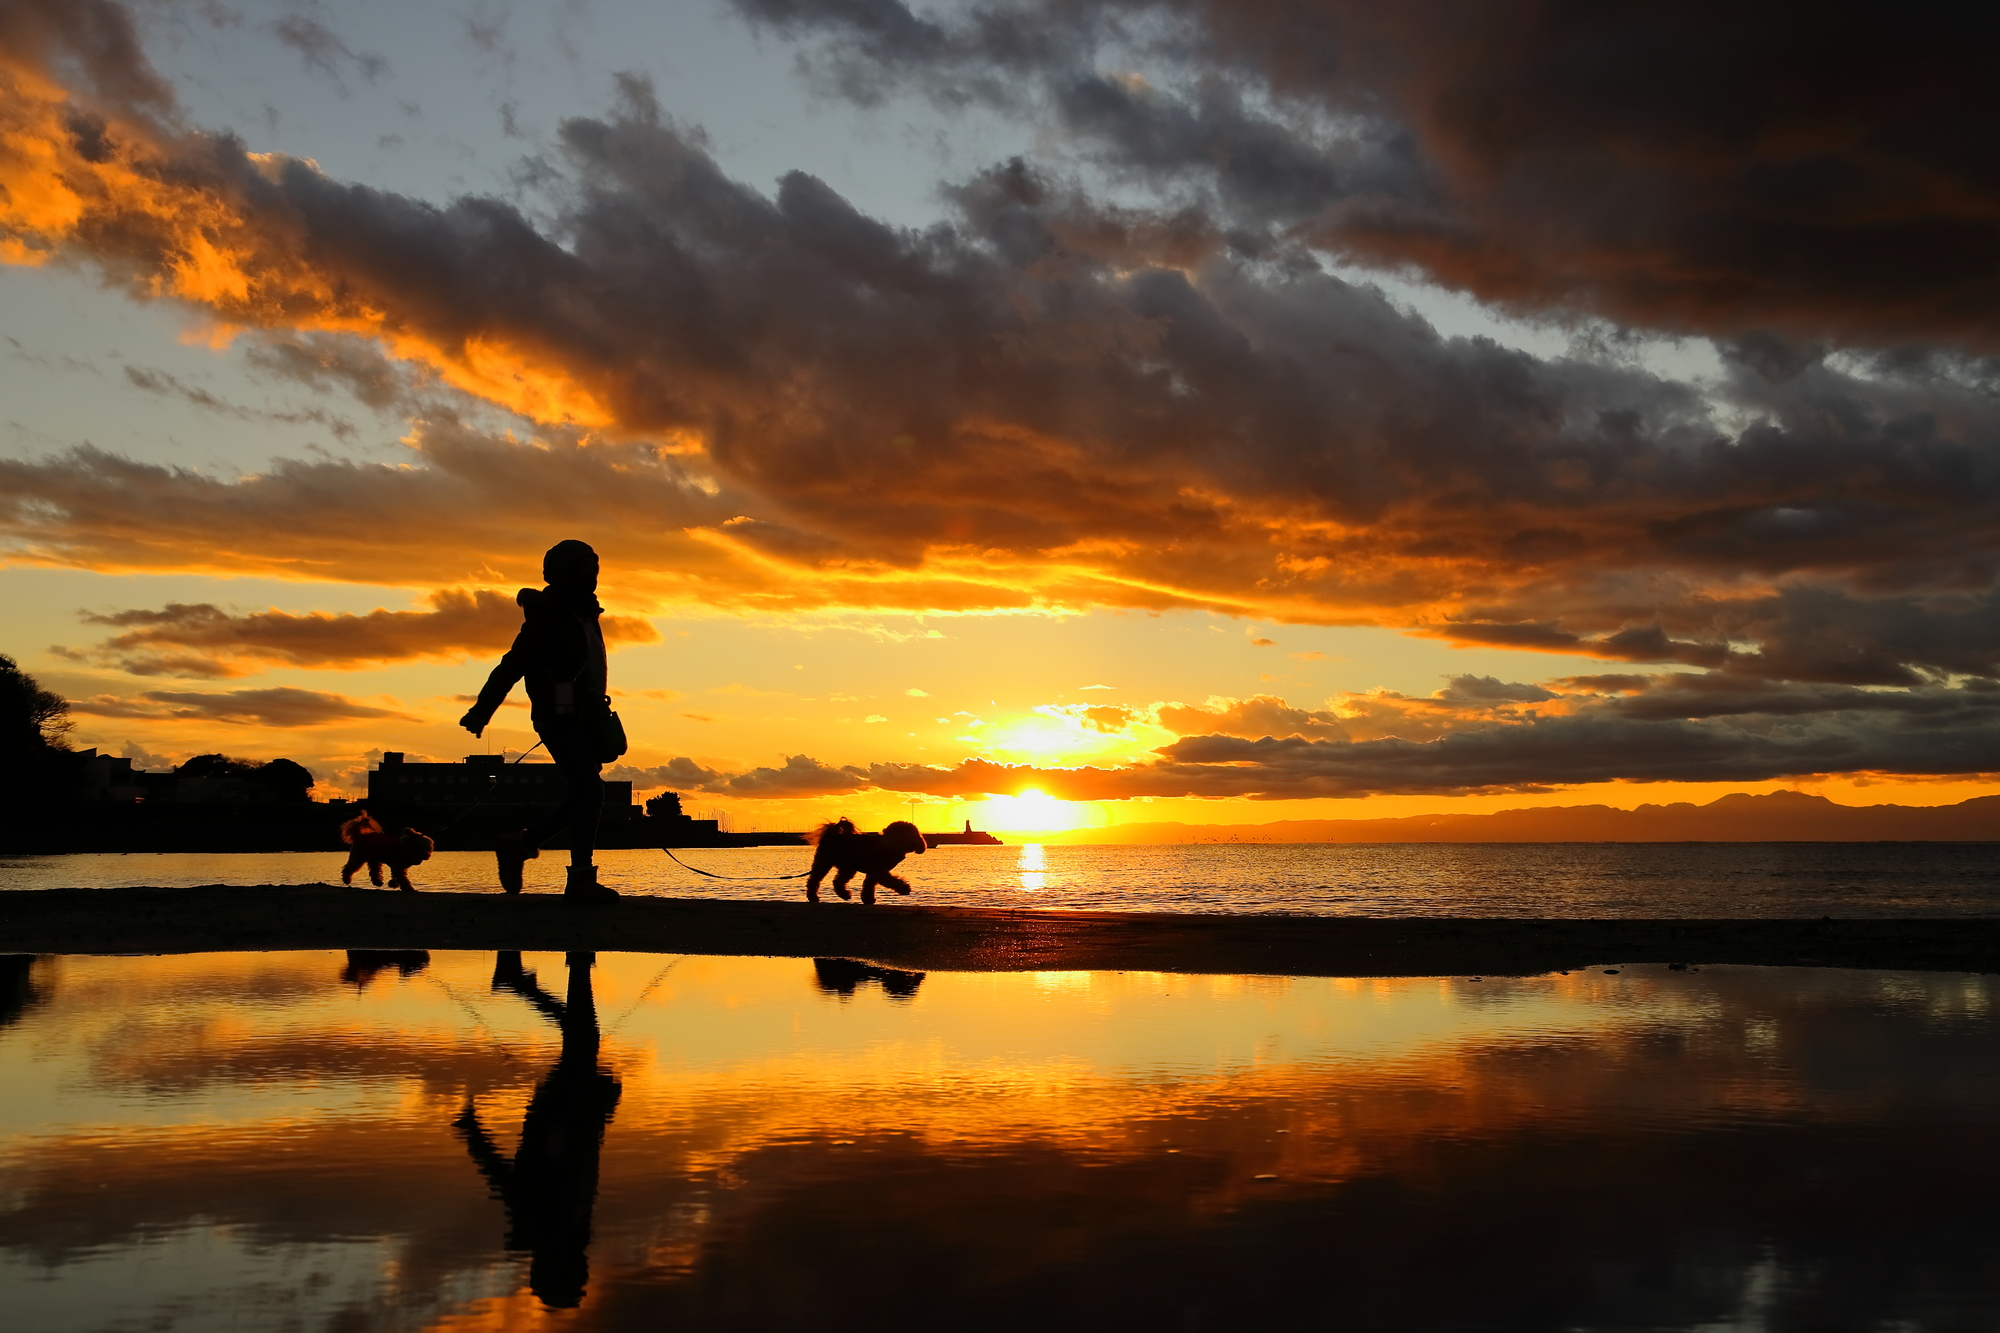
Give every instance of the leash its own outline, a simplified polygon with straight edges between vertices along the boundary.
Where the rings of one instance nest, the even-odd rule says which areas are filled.
[[[688,865],[677,857],[671,848],[660,849],[674,862],[693,873],[717,880],[748,881],[779,881],[803,878],[810,874],[810,870],[791,875],[777,876],[728,876],[713,873]]]
[[[614,1035],[627,1019],[631,1017],[650,994],[687,956],[683,955],[673,958],[658,972],[632,1003],[605,1031],[606,1036]]]
[[[497,778],[489,780],[489,787],[486,793],[447,824],[438,830],[438,835],[442,835],[475,811],[498,790]],[[543,742],[539,738],[535,744],[525,751],[516,759],[508,762],[506,766],[516,766],[536,750],[543,746]]]

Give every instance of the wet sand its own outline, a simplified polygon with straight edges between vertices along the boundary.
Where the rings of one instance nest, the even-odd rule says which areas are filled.
[[[0,893],[0,952],[106,954],[345,948],[651,952],[740,956],[845,957],[918,971],[1133,970],[1183,973],[1330,976],[1520,975],[1623,963],[1724,963],[1980,972],[2000,971],[2000,919],[1804,920],[1350,918],[1046,911],[632,898],[601,906],[579,906],[554,895],[419,893],[296,885],[167,889],[73,889]]]

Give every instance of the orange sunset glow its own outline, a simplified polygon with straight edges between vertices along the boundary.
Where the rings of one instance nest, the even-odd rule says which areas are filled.
[[[6,1333],[948,1332],[1909,1333],[2000,1327],[1992,1128],[2000,1115],[2000,179],[1989,90],[2000,19],[1981,7],[1416,0],[0,0],[0,1324]]]
[[[517,708],[475,743],[455,726],[518,619],[542,552],[564,538],[601,555],[611,689],[632,747],[615,772],[642,798],[671,789],[739,826],[802,828],[839,813],[876,823],[913,808],[1040,832],[1709,800],[1802,789],[1841,803],[1940,806],[1990,794],[2000,766],[1991,560],[1981,489],[1944,476],[1987,476],[1991,404],[1945,374],[1870,350],[1933,340],[1937,358],[1985,356],[1949,282],[1882,305],[1833,261],[1813,299],[1736,275],[1742,254],[1705,254],[1706,228],[1639,243],[1617,231],[1551,251],[1539,210],[1577,217],[1573,175],[1502,191],[1429,82],[1364,92],[1272,83],[1269,134],[1303,162],[1358,95],[1410,129],[1352,147],[1380,175],[1371,223],[1303,184],[1289,194],[1203,150],[1157,166],[1148,196],[1109,123],[989,106],[1010,148],[948,169],[890,153],[859,165],[827,138],[884,124],[870,98],[846,104],[826,88],[901,87],[830,15],[777,17],[739,1],[802,58],[862,62],[813,95],[801,139],[756,119],[804,95],[743,30],[705,31],[737,82],[688,71],[622,73],[559,89],[539,64],[496,123],[481,73],[408,31],[406,61],[294,17],[239,31],[104,1],[9,7],[0,46],[0,279],[11,413],[0,460],[0,538],[15,640],[1,648],[71,704],[75,743],[163,772],[198,753],[305,764],[321,800],[363,792],[388,751],[445,760],[533,744]],[[1144,45],[1101,50],[1126,116],[1174,122],[1175,80]],[[1855,218],[1922,207],[1857,167]],[[1606,174],[1642,138],[1583,138],[1570,146]],[[411,85],[418,50],[440,71],[434,114]],[[1455,41],[1421,48],[1440,72],[1473,57]],[[1172,182],[1204,181],[1208,204],[1183,214]],[[1748,162],[1808,129],[1736,145]],[[1408,209],[1457,208],[1456,222],[1416,226]],[[1670,154],[1642,158],[1660,173],[1690,170]]]

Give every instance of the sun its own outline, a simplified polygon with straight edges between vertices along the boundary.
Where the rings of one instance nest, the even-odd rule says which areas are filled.
[[[988,828],[1001,831],[1054,833],[1080,828],[1089,822],[1089,810],[1082,804],[1053,798],[1034,788],[1028,788],[1016,795],[991,797],[981,804],[976,820]]]

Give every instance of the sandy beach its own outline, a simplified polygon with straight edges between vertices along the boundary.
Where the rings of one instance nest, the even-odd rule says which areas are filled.
[[[309,884],[161,889],[74,889],[0,894],[0,951],[21,953],[136,954],[336,948],[576,950],[748,956],[845,957],[921,971],[1152,971],[1197,974],[1332,976],[1521,975],[1627,963],[1744,964],[1982,972],[2000,971],[2000,920],[1579,919],[1349,918],[1076,912],[630,898],[599,907],[573,905],[558,896],[396,892]]]

